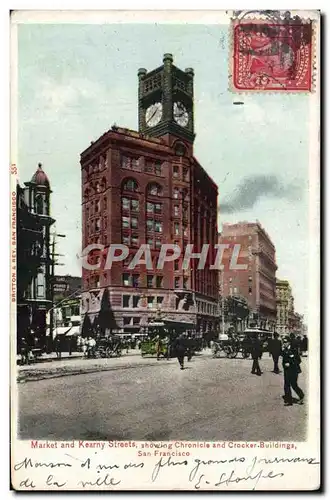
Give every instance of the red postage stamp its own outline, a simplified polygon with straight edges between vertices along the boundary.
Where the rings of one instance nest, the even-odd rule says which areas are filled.
[[[232,86],[233,90],[242,91],[286,91],[297,92],[302,91],[307,92],[312,90],[312,22],[288,23],[284,22],[276,24],[269,22],[255,20],[235,21],[232,29],[234,34],[233,47],[233,59]]]

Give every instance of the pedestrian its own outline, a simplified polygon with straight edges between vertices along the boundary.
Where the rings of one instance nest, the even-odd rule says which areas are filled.
[[[29,346],[25,338],[23,337],[21,340],[20,352],[21,358],[21,363],[22,365],[27,364],[29,364],[30,350]]]
[[[157,360],[158,361],[160,360],[160,356],[162,353],[162,343],[160,337],[157,337],[155,348],[156,348]]]
[[[262,351],[262,345],[260,340],[257,336],[253,336],[251,339],[251,355],[253,360],[252,369],[251,373],[260,376],[262,374],[259,363],[259,359],[261,359]]]
[[[58,334],[55,338],[55,350],[57,358],[59,359],[61,358],[62,350],[62,345],[61,339],[59,335]]]
[[[295,344],[291,345],[291,338],[286,337],[286,338],[283,344],[282,355],[283,366],[284,374],[284,395],[283,397],[285,406],[292,406],[293,402],[292,393],[291,389],[293,389],[299,397],[298,403],[303,405],[304,397],[304,393],[298,385],[298,377],[301,372],[300,363],[301,365],[301,359],[299,354],[297,351]]]
[[[184,358],[186,349],[185,346],[184,339],[181,335],[174,340],[172,347],[175,354],[178,360],[180,367],[181,370],[185,369],[184,368]]]
[[[278,365],[279,358],[281,354],[282,348],[281,340],[279,338],[279,334],[275,332],[272,339],[270,339],[269,346],[269,351],[272,357],[274,365],[273,372],[273,373],[278,374],[280,373]]]

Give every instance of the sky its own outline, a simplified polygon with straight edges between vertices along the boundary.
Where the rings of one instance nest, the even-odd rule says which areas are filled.
[[[58,252],[65,255],[60,259],[64,265],[56,269],[58,274],[80,275],[80,266],[77,256],[81,250],[81,206],[80,153],[115,123],[119,126],[137,129],[137,70],[141,67],[151,70],[161,65],[164,53],[173,53],[175,65],[182,69],[194,67],[195,119],[195,156],[218,185],[219,191],[219,231],[223,222],[253,221],[259,220],[276,246],[277,277],[289,280],[293,290],[296,310],[308,317],[308,258],[309,254],[308,215],[309,96],[305,94],[266,93],[237,95],[229,91],[230,55],[229,30],[228,25],[156,24],[106,24],[102,25],[72,24],[21,24],[18,28],[18,165],[20,183],[30,180],[40,161],[50,180],[52,191],[51,214],[56,220],[56,232],[65,234],[67,238],[58,240]],[[233,105],[234,101],[243,101],[244,105]]]

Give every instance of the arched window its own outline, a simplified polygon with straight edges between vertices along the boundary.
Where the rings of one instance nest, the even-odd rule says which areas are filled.
[[[147,189],[147,193],[148,195],[157,196],[161,196],[162,194],[162,188],[159,184],[155,183],[150,183],[152,184],[148,184]]]
[[[37,214],[43,214],[44,212],[44,201],[42,195],[37,195],[35,199],[35,203],[36,211]]]
[[[177,142],[174,146],[174,150],[176,155],[181,156],[185,156],[186,154],[187,149],[186,147],[183,143],[179,142]]]
[[[138,190],[138,184],[134,179],[130,178],[131,179],[127,179],[123,182],[122,189],[125,191],[137,192]]]

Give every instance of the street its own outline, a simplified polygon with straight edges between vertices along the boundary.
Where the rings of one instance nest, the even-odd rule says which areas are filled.
[[[176,359],[157,361],[151,358],[138,360],[137,365],[126,364],[114,370],[67,376],[18,384],[19,404],[19,430],[21,439],[82,440],[143,440],[272,441],[304,441],[307,418],[308,393],[304,406],[283,407],[283,375],[272,374],[272,360],[265,354],[260,363],[263,375],[259,377],[251,374],[252,360],[236,359],[213,359],[209,353],[204,353],[185,363],[185,370],[181,371]],[[299,383],[305,392],[308,378],[307,368],[308,364],[307,358],[303,358],[302,367]]]

